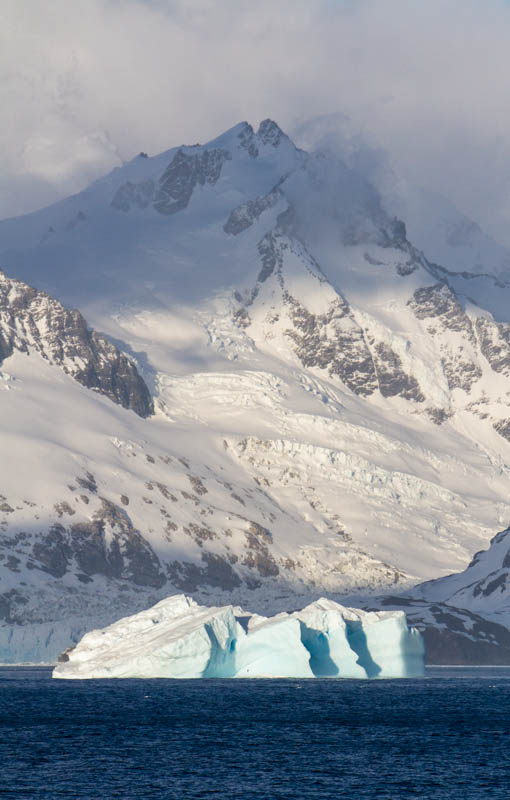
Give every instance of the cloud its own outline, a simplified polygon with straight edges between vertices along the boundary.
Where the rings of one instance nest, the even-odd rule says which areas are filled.
[[[183,142],[205,141],[244,118],[255,123],[269,115],[298,137],[306,119],[336,114],[362,135],[364,156],[384,151],[389,161],[407,180],[433,186],[497,235],[510,241],[510,158],[508,88],[510,69],[510,7],[502,0],[328,0],[142,0],[3,0],[0,12],[0,98],[5,122],[0,131],[1,216],[22,212],[77,189],[110,167],[142,150],[154,153]],[[350,134],[351,149],[356,137]]]

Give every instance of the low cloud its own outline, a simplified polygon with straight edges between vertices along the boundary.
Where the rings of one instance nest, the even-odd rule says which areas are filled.
[[[404,0],[204,0],[30,0],[3,0],[0,12],[0,95],[4,123],[0,132],[0,217],[24,212],[76,190],[106,170],[142,150],[154,153],[183,142],[205,141],[244,118],[254,123],[270,115],[299,139],[317,140],[336,132],[353,158],[357,142],[363,142],[358,158],[379,160],[379,155],[409,181],[436,188],[500,239],[510,243],[510,159],[508,85],[510,70],[510,7],[504,0],[429,0],[425,3]],[[304,122],[314,118],[315,132]]]

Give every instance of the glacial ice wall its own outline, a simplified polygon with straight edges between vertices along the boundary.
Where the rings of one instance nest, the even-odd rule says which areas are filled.
[[[282,613],[270,618],[248,613],[238,607],[228,606],[208,608],[183,595],[175,595],[161,601],[149,609],[121,620],[105,628],[87,633],[74,649],[63,652],[52,677],[68,679],[131,678],[231,678],[282,677],[397,678],[418,677],[424,674],[424,647],[420,632],[409,628],[403,611],[368,612],[349,608],[323,598],[294,613]]]

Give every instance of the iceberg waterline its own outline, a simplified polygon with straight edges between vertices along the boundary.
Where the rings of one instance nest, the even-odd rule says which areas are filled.
[[[84,636],[75,648],[62,654],[53,672],[53,678],[72,679],[128,678],[237,678],[283,677],[396,678],[419,677],[424,674],[424,645],[420,633],[407,625],[405,613],[401,611],[368,612],[343,606],[324,597],[293,613],[281,613],[269,618],[250,613],[231,605],[211,608],[199,605],[191,598],[182,594],[168,597],[145,611],[122,619],[103,629],[91,631]]]

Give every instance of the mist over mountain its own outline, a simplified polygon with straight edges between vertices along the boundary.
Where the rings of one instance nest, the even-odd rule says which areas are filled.
[[[508,478],[510,471],[510,338],[508,253],[450,204],[434,201],[429,194],[384,191],[364,162],[344,158],[332,147],[309,152],[296,146],[276,122],[266,118],[256,129],[244,121],[204,145],[180,145],[151,158],[143,153],[68,198],[37,212],[0,222],[0,379],[3,456],[0,507],[0,660],[49,660],[87,629],[137,611],[178,590],[204,601],[244,603],[253,609],[277,611],[327,593],[330,597],[373,598],[404,592],[410,603],[415,585],[461,571],[509,522]],[[475,606],[489,621],[494,608]],[[418,596],[428,606],[436,595]]]

